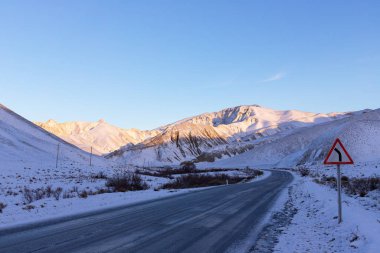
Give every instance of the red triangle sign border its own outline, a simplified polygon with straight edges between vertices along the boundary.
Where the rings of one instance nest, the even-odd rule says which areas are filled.
[[[329,165],[349,164],[354,164],[354,162],[353,160],[347,151],[342,143],[339,138],[337,138],[329,151],[327,156],[326,157],[324,161],[324,164]],[[337,144],[339,144],[342,148],[345,154],[349,160],[350,161],[340,162],[330,162],[328,161],[333,151]]]

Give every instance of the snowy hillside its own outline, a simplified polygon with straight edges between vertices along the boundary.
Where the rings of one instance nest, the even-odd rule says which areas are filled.
[[[103,120],[100,120],[96,122],[71,122],[59,123],[53,120],[49,120],[46,122],[36,122],[37,125],[84,150],[90,152],[92,146],[94,154],[102,155],[109,153],[118,149],[128,144],[136,144],[155,135],[159,131],[143,131],[136,129],[123,129],[109,124]]]
[[[5,171],[12,171],[26,167],[55,167],[56,162],[57,146],[60,145],[59,162],[63,164],[70,164],[74,163],[81,164],[89,164],[89,154],[70,144],[35,125],[31,122],[27,120],[0,104],[0,155],[1,159],[0,170],[3,175]],[[97,164],[104,164],[104,158],[94,156],[92,161]]]
[[[149,164],[165,164],[178,163],[184,160],[192,160],[206,153],[213,154],[217,156],[229,155],[244,152],[251,148],[250,142],[269,136],[281,133],[287,133],[299,128],[331,121],[347,116],[343,113],[319,114],[293,110],[281,111],[265,108],[255,105],[250,106],[239,106],[212,113],[206,113],[179,121],[162,127],[158,129],[161,133],[134,146],[124,147],[112,153],[107,157],[122,161],[127,163],[140,165]]]
[[[258,143],[253,149],[243,154],[217,162],[218,165],[225,166],[264,165],[282,167],[289,167],[301,164],[311,164],[320,163],[325,157],[335,138],[340,138],[345,145],[355,162],[363,162],[380,160],[380,109],[370,111],[364,111],[360,113],[356,113],[349,117],[306,128],[299,129],[290,134],[265,142]]]

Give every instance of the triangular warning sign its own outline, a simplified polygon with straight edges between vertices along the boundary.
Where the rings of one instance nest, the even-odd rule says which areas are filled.
[[[337,138],[334,143],[327,156],[324,161],[324,164],[352,164],[354,163],[351,157],[343,145],[341,141]]]

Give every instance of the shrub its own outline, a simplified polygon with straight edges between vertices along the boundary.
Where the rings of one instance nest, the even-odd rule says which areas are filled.
[[[358,195],[362,197],[366,196],[370,191],[376,190],[380,190],[380,177],[360,178],[355,178],[351,179],[346,176],[342,176],[341,178],[342,188],[346,190],[344,191],[348,194],[354,195]],[[315,182],[326,185],[328,185],[331,187],[336,188],[337,186],[336,178],[331,176],[327,177],[323,176],[320,180],[316,179]]]
[[[350,182],[349,183],[349,178],[347,176],[343,176],[341,177],[341,181],[342,187],[348,188],[346,187],[348,187]]]
[[[82,191],[79,195],[80,198],[87,198],[88,196],[88,195],[87,191],[83,190],[85,191]]]
[[[39,200],[45,198],[46,192],[47,191],[43,188],[38,188],[34,190],[34,198],[35,200]]]
[[[163,189],[173,189],[186,188],[199,187],[212,186],[226,184],[227,180],[229,184],[234,184],[239,182],[245,179],[245,177],[231,176],[224,174],[211,175],[209,174],[191,174],[187,175],[183,175],[179,177],[178,177],[173,181],[167,183],[163,185],[162,186]]]
[[[133,173],[123,172],[125,173],[119,173],[110,178],[107,179],[106,186],[111,188],[114,190],[112,191],[120,192],[133,191],[144,190],[149,188],[148,186],[143,180],[139,174]]]
[[[27,205],[21,209],[29,211],[35,208],[35,206],[30,204],[28,205]]]
[[[180,169],[185,170],[189,170],[190,172],[194,170],[196,170],[196,166],[194,162],[190,161],[183,161],[185,162],[181,162],[180,165]]]
[[[6,208],[7,205],[2,202],[0,202],[0,213],[2,213],[4,208]]]
[[[29,203],[33,202],[34,198],[33,199],[33,194],[32,190],[28,189],[30,188],[24,187],[23,193],[23,197],[26,203]]]
[[[102,171],[99,172],[99,173],[91,175],[91,178],[94,179],[107,179],[107,175]]]
[[[49,199],[53,194],[53,190],[51,185],[50,185],[46,187],[46,195]]]
[[[98,189],[94,194],[99,194],[110,193],[112,192],[108,189],[100,188],[102,189]]]
[[[310,174],[310,170],[304,167],[300,167],[302,168],[299,168],[299,172],[302,177],[305,177],[309,175]]]
[[[63,194],[62,198],[65,199],[72,198],[76,197],[76,194],[70,191],[65,191]]]
[[[372,177],[368,178],[356,178],[352,179],[346,188],[346,192],[349,194],[358,195],[361,197],[363,197],[367,195],[369,191],[371,191],[380,189],[380,177]]]
[[[53,195],[56,200],[59,200],[60,198],[60,196],[63,190],[61,187],[57,187],[55,191],[53,191]]]
[[[264,174],[265,173],[261,170],[255,169],[251,169],[247,166],[244,170],[243,168],[243,172],[248,175],[248,179],[252,179],[258,176],[260,176]]]
[[[59,200],[62,189],[61,187],[54,189],[50,186],[48,186],[45,188],[29,189],[28,187],[24,187],[23,191],[22,192],[25,203],[29,204],[33,202],[34,201],[46,198],[53,196],[56,200]]]
[[[195,169],[187,167],[186,167],[175,169],[168,166],[166,166],[160,170],[154,171],[153,169],[152,171],[148,170],[138,170],[140,169],[135,170],[135,173],[143,175],[158,177],[162,177],[172,179],[174,179],[173,175],[187,174],[192,173],[198,173],[217,172],[238,171],[240,171],[240,169],[234,168],[229,169],[227,168],[212,168],[204,169],[200,170],[195,168]]]

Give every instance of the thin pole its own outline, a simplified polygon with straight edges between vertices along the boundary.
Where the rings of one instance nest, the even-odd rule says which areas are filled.
[[[337,183],[338,199],[338,223],[341,223],[342,221],[342,210],[341,193],[341,175],[340,164],[338,164],[337,167]]]
[[[58,166],[59,153],[60,147],[60,143],[58,143],[57,148],[56,163],[56,169]]]
[[[90,168],[92,165],[92,154],[93,150],[92,149],[92,145],[91,147],[90,160]]]

